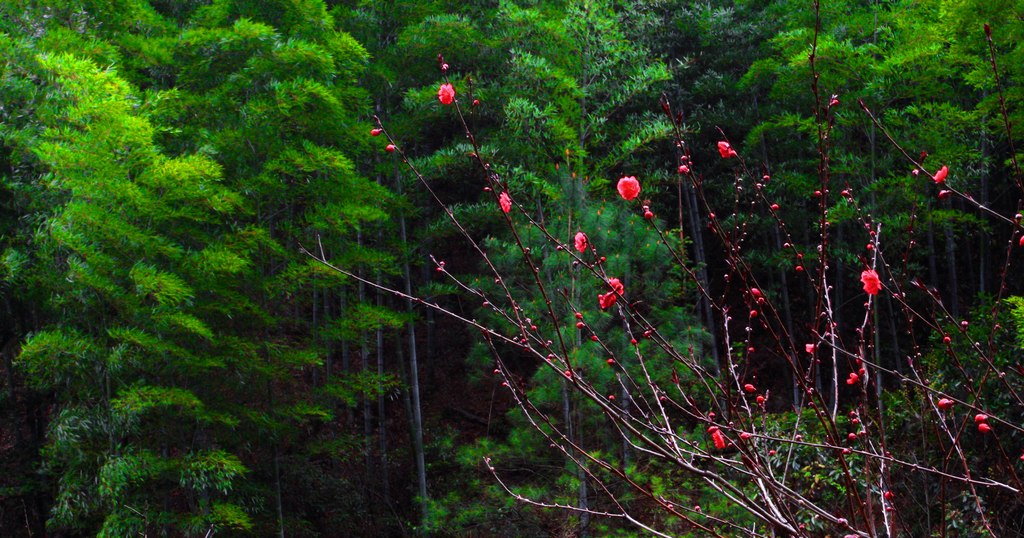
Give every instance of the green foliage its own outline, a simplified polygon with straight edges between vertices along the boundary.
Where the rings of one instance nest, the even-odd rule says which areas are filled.
[[[1024,297],[1014,296],[1006,298],[1006,302],[1011,306],[1009,314],[1013,321],[1013,325],[1016,329],[1016,344],[1019,349],[1024,349]]]
[[[785,299],[799,332],[812,325],[807,287],[793,282],[787,240],[814,261],[820,207],[809,193],[826,190],[830,271],[839,316],[858,313],[856,274],[866,259],[862,215],[882,226],[882,245],[914,245],[900,264],[887,257],[892,276],[923,282],[968,329],[940,317],[943,333],[910,349],[883,335],[875,352],[898,371],[911,355],[931,385],[1016,425],[1024,421],[1011,396],[1024,390],[1015,374],[1024,348],[1024,300],[1012,270],[1002,279],[998,221],[961,198],[939,199],[939,190],[950,186],[1003,216],[1016,213],[1020,129],[1024,120],[1020,5],[1012,1],[824,2],[817,34],[815,13],[793,1],[704,3],[685,0],[425,1],[221,0],[11,0],[0,5],[0,339],[3,427],[0,529],[24,509],[29,535],[270,534],[281,529],[310,536],[357,528],[371,534],[407,518],[370,512],[379,469],[352,470],[359,458],[391,469],[390,485],[405,484],[403,435],[391,435],[404,376],[393,373],[401,350],[384,335],[421,320],[393,309],[395,303],[300,255],[301,246],[392,288],[409,260],[420,293],[462,312],[457,286],[415,269],[426,253],[450,260],[450,273],[497,300],[492,307],[562,325],[570,363],[600,392],[620,395],[622,373],[641,375],[634,351],[647,356],[651,380],[666,387],[694,380],[648,338],[632,347],[615,310],[595,305],[608,277],[622,278],[627,297],[676,349],[711,350],[670,252],[697,252],[705,208],[677,209],[675,163],[683,150],[700,166],[709,207],[751,207],[718,214],[722,224],[743,226],[745,260],[773,277],[762,286],[766,296]],[[530,510],[498,487],[480,462],[489,455],[516,492],[550,502],[579,503],[580,475],[497,396],[486,433],[431,428],[431,532],[527,535],[578,530],[582,519]],[[756,523],[707,484],[628,453],[594,402],[569,391],[563,373],[503,345],[498,349],[550,428],[572,425],[586,450],[624,468],[630,478],[752,529]],[[493,382],[494,355],[433,321],[422,340],[460,343],[444,351],[430,410],[458,406]],[[426,194],[368,132],[371,105],[437,193],[505,276],[510,296],[468,262],[446,215],[426,203]],[[883,384],[884,428],[894,454],[919,441],[947,449],[926,391]],[[771,465],[805,495],[825,505],[837,505],[848,488],[829,457],[809,445],[796,445]],[[963,488],[949,493],[944,508],[900,506],[912,534],[980,534],[983,526]],[[518,206],[511,217],[553,302],[554,321],[470,154],[485,159]],[[620,175],[638,175],[664,238],[617,198],[612,187]],[[772,413],[763,431],[779,437],[799,428],[809,443],[828,441],[804,414]],[[736,191],[737,161],[719,159],[714,148],[724,133],[756,176],[772,176],[761,188]],[[656,100],[664,90],[688,124],[686,147],[670,147]],[[437,103],[441,53],[476,144],[467,141],[452,109]],[[908,497],[929,499],[952,485],[893,472],[892,485]],[[965,457],[974,470],[1000,474],[992,438],[978,438]],[[569,255],[574,233],[585,231],[604,264],[574,264]],[[858,108],[860,98],[923,170],[917,171]],[[621,360],[609,367],[607,351],[574,329],[577,310]],[[902,323],[886,296],[879,303],[878,327]],[[590,522],[592,535],[629,536],[617,523]],[[983,509],[1021,510],[1018,499],[994,496]],[[671,517],[654,516],[659,528],[684,536],[689,531]],[[614,493],[641,513],[654,512],[628,490]],[[827,171],[820,169],[819,133],[828,124]],[[999,446],[1019,446],[1019,432],[999,427]],[[691,442],[708,444],[705,433],[685,426],[678,433]],[[405,215],[412,237],[403,245],[393,217]],[[944,164],[951,170],[945,187],[925,177]],[[472,314],[479,322],[498,322],[497,312],[487,307]],[[467,393],[451,387],[465,377],[477,382]],[[790,238],[780,238],[776,215],[789,224]],[[832,533],[821,521],[806,520],[812,532]],[[964,440],[974,431],[947,418]],[[722,260],[701,259],[714,274]],[[989,362],[971,361],[981,345]],[[410,495],[392,487],[399,506]],[[378,352],[382,374],[369,365]],[[525,221],[542,222],[550,237]]]
[[[393,256],[356,240],[356,231],[388,222],[391,193],[357,174],[352,158],[359,145],[352,129],[367,101],[356,81],[369,56],[351,36],[337,30],[323,2],[281,3],[220,1],[204,6],[125,1],[116,6],[91,3],[23,5],[26,19],[15,19],[9,5],[0,10],[5,28],[27,37],[0,36],[4,74],[2,219],[25,223],[14,236],[2,235],[3,282],[19,282],[39,306],[15,365],[31,386],[54,395],[43,463],[55,482],[52,531],[115,536],[159,532],[201,536],[217,530],[263,532],[276,524],[266,501],[268,487],[289,488],[274,476],[278,446],[298,446],[298,460],[310,434],[303,427],[332,420],[338,405],[397,389],[395,378],[364,374],[351,381],[339,376],[309,387],[303,375],[324,369],[326,348],[353,333],[334,335],[316,328],[336,321],[317,315],[322,303],[301,291],[312,282],[325,294],[342,294],[347,283],[300,256],[297,246],[323,235],[323,247],[340,260],[356,260],[394,275]],[[346,316],[376,314],[376,327],[394,327],[403,320],[385,309],[367,306]],[[32,31],[21,22],[38,15]]]
[[[645,314],[660,323],[669,339],[684,350],[693,342],[699,348],[705,336],[682,305],[688,296],[671,268],[669,249],[680,249],[678,244],[665,245],[643,218],[623,208],[620,201],[601,201],[616,194],[611,186],[621,170],[633,170],[638,156],[666,138],[669,126],[651,115],[632,111],[670,76],[665,64],[653,60],[621,31],[621,19],[610,3],[592,2],[526,6],[504,1],[491,26],[508,48],[507,66],[500,77],[486,76],[471,91],[501,105],[502,119],[495,127],[474,122],[475,137],[486,145],[476,150],[487,156],[514,201],[545,228],[540,230],[513,211],[518,239],[530,252],[569,348],[569,362],[600,392],[619,394],[617,367],[608,366],[605,352],[574,329],[576,310],[621,359],[622,367],[637,374],[641,366],[630,358],[629,339],[613,310],[601,311],[594,297],[608,286],[595,274],[569,257],[574,233],[584,230],[599,254],[608,256],[600,271],[623,280],[629,300],[643,302]],[[537,513],[513,501],[479,466],[486,455],[518,494],[545,502],[574,505],[580,484],[573,466],[552,449],[516,408],[506,414],[503,434],[495,440],[484,438],[459,450],[443,463],[470,475],[443,489],[450,492],[432,504],[433,527],[448,529],[480,529],[496,535],[528,535],[581,524],[576,517]],[[492,198],[480,202],[452,206],[456,219],[475,234],[491,234],[482,244],[503,280],[498,286],[493,275],[458,275],[470,288],[485,293],[505,316],[528,318],[545,331],[554,330],[532,270],[502,224]],[[600,432],[610,428],[594,403],[567,390],[562,371],[542,364],[522,367],[513,350],[499,346],[504,365],[523,377],[527,395],[539,413],[564,430],[573,428],[590,449],[614,462],[623,460],[620,439]],[[474,149],[459,144],[436,151],[421,167],[427,176],[451,186],[457,177],[474,175],[459,157]],[[649,373],[660,382],[671,384],[671,362],[646,343],[640,345],[649,359]],[[474,371],[492,371],[495,359],[484,346],[476,346],[469,357]],[[504,327],[501,315],[486,306],[473,316],[484,325]],[[594,523],[603,535],[631,535],[619,526]],[[458,68],[481,60],[460,55],[445,58]],[[434,98],[425,90],[407,95],[408,102]],[[645,192],[657,189],[655,180],[643,177]],[[444,215],[429,230],[444,234]],[[492,376],[481,376],[480,382],[493,382]]]

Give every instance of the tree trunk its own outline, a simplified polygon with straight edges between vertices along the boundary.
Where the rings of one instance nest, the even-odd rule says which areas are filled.
[[[692,184],[686,182],[683,194],[692,235],[693,255],[698,283],[701,287],[709,293],[711,292],[707,268],[707,260],[705,247],[704,232],[699,214],[699,206],[695,190]],[[713,306],[708,298],[703,294],[698,294],[698,308],[712,342],[711,349],[711,354],[715,370],[711,373],[717,376],[720,360],[717,331]]]
[[[283,511],[283,499],[280,470],[278,442],[276,438],[271,440],[272,458],[272,467],[274,478],[275,500],[278,529],[278,538],[285,538],[285,527]],[[274,408],[273,386],[269,381],[267,384],[267,396],[270,410]]]
[[[933,285],[937,285],[939,278],[935,253],[936,252],[934,226],[929,222],[927,230],[928,256],[929,283]]]
[[[368,510],[375,512],[373,500],[371,494],[372,488],[368,486],[376,481],[376,475],[373,452],[373,443],[374,425],[372,409],[372,404],[368,395],[364,392],[362,398],[363,440],[365,481],[366,486],[363,491],[365,504]],[[360,372],[364,374],[369,372],[369,360],[368,337],[365,330],[359,330],[360,359]],[[358,301],[361,306],[367,303],[365,285],[361,280],[358,285]],[[361,247],[363,243],[361,231],[357,236],[357,244]]]
[[[800,381],[798,376],[802,376],[802,355],[803,347],[794,333],[791,300],[787,278],[785,270],[780,269],[776,271],[777,280],[782,299],[781,314],[782,321],[794,347],[794,353],[792,360],[794,367],[792,374],[792,404],[795,409],[799,409],[803,400],[803,392],[800,387]],[[772,233],[776,250],[782,250],[782,239],[777,227],[772,227]]]
[[[437,385],[437,373],[436,362],[433,360],[436,355],[436,312],[432,309],[426,309],[425,315],[426,337],[425,362],[426,377],[429,383]],[[429,281],[431,270],[425,263],[421,271],[421,277],[422,281]],[[428,241],[421,241],[420,244],[422,249],[429,249]]]
[[[893,303],[891,297],[886,296],[884,300],[887,306],[888,322],[892,340],[893,351],[889,354],[893,357],[894,361],[893,369],[902,377],[903,373],[901,351],[899,343],[899,335]]]
[[[333,340],[327,338],[323,338],[325,347],[324,384],[329,383],[333,372],[334,351]],[[331,302],[332,294],[329,290],[325,289],[321,295],[323,312],[323,320],[326,323],[332,320]]]
[[[982,230],[978,235],[979,239],[978,245],[979,249],[978,294],[984,294],[987,290],[987,275],[989,264],[989,235]],[[990,195],[990,180],[988,171],[988,167],[983,167],[980,171],[980,203],[985,206],[988,206]],[[979,144],[980,145],[981,157],[982,162],[987,161],[990,154],[983,119]],[[987,96],[987,92],[983,92],[982,100]]]
[[[412,439],[417,479],[417,486],[419,498],[421,515],[421,525],[427,525],[429,517],[429,500],[427,487],[424,450],[419,371],[415,324],[411,319],[407,324],[407,329],[409,352],[409,384],[411,393],[412,421]],[[404,290],[407,296],[412,296],[412,289],[410,267],[407,256],[403,256],[403,268]],[[404,215],[400,213],[399,218],[400,240],[403,249],[408,249],[408,242],[406,221]],[[402,197],[402,186],[396,163],[395,174],[396,194]],[[414,308],[413,302],[407,299],[406,304],[407,311],[411,314]]]
[[[349,341],[344,338],[341,341],[341,366],[343,374],[349,374],[351,366],[351,353],[349,347]],[[347,315],[347,294],[343,289],[339,303],[339,315]],[[346,406],[346,423],[353,426],[355,419],[353,406]]]
[[[950,311],[954,318],[959,318],[960,314],[959,308],[958,287],[956,262],[955,241],[953,231],[951,226],[947,225],[944,228],[948,286],[949,291],[948,295]]]
[[[18,411],[17,398],[15,388],[15,379],[13,362],[13,358],[15,354],[14,349],[16,340],[15,336],[10,336],[0,346],[0,355],[3,359],[6,380],[7,382],[9,421],[8,431],[13,431],[14,435],[14,447],[22,447],[22,432],[18,420]]]
[[[388,458],[386,400],[383,388],[383,382],[385,374],[384,339],[384,330],[379,326],[376,330],[376,353],[378,388],[377,406],[379,465],[382,499],[384,506],[390,506],[390,494],[388,464]],[[378,308],[383,308],[383,297],[379,290],[376,294]],[[377,282],[379,286],[382,281],[378,273]]]
[[[317,310],[318,306],[317,280],[314,272],[311,284],[311,301],[310,306],[311,318],[312,338],[314,342],[319,342],[319,330],[318,323],[319,319]],[[315,387],[319,386],[320,376],[320,367],[315,365],[311,366],[312,385]]]

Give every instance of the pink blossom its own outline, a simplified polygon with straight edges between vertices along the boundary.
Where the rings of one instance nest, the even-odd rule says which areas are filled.
[[[878,275],[876,271],[872,269],[866,269],[861,274],[861,281],[863,284],[864,291],[870,295],[877,295],[881,288],[881,283]]]
[[[719,153],[724,160],[729,158],[736,157],[737,155],[736,151],[732,149],[730,144],[726,141],[719,141],[717,145]]]
[[[588,246],[588,239],[585,233],[579,231],[574,238],[574,245],[576,250],[582,253],[585,252]]]
[[[445,105],[449,105],[453,102],[455,95],[455,91],[453,87],[450,83],[445,83],[440,85],[438,92],[438,98],[441,103]]]
[[[618,182],[617,189],[621,197],[626,200],[632,200],[636,198],[640,192],[641,189],[639,181],[634,176],[623,176]]]
[[[940,184],[944,183],[948,174],[948,166],[942,166],[936,173],[933,177],[933,179],[936,184]]]
[[[511,200],[507,192],[502,192],[499,197],[499,202],[500,206],[504,213],[509,213],[512,205]]]
[[[618,296],[622,294],[624,290],[624,286],[618,278],[612,278],[608,280],[608,284],[611,288],[613,290],[607,293],[598,295],[598,301],[600,309],[606,309],[611,306],[614,305],[617,300]]]
[[[710,432],[715,448],[719,450],[725,449],[727,445],[726,440],[724,436],[718,427],[713,426],[708,429],[709,433]]]

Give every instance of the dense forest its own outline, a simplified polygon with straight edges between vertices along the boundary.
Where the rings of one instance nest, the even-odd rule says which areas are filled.
[[[4,0],[0,13],[0,536],[766,536],[1024,536],[1024,189],[1024,3],[999,0],[393,0]]]

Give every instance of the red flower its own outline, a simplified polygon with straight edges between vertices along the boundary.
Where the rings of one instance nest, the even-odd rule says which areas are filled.
[[[441,103],[445,105],[449,105],[453,102],[455,95],[455,91],[452,85],[448,83],[445,83],[440,85],[438,92],[438,98]]]
[[[936,184],[940,184],[944,183],[948,174],[948,166],[942,166],[936,173],[933,177],[933,179]]]
[[[611,278],[607,282],[612,289],[613,290],[607,293],[598,295],[598,301],[601,309],[606,309],[611,306],[617,301],[618,295],[622,294],[624,290],[624,287],[619,279],[615,278]]]
[[[636,198],[640,192],[641,189],[640,184],[636,178],[632,176],[627,176],[620,178],[617,185],[617,189],[621,197],[626,200],[632,200]]]
[[[943,410],[948,410],[953,407],[955,403],[953,400],[946,398],[941,398],[937,403],[938,407]]]
[[[725,141],[719,141],[717,145],[719,153],[724,160],[729,158],[736,157],[737,155],[736,151],[732,149],[729,143]]]
[[[881,288],[881,283],[878,275],[876,271],[872,269],[867,269],[862,272],[861,277],[861,281],[863,284],[864,291],[870,295],[877,295]]]
[[[511,200],[507,192],[502,192],[499,197],[499,202],[500,206],[504,213],[509,213],[512,205]]]
[[[711,435],[715,448],[719,450],[725,449],[727,445],[726,440],[724,436],[718,427],[714,426],[711,426],[708,431],[712,434]]]
[[[582,253],[585,252],[588,246],[588,242],[586,234],[582,232],[578,232],[574,238],[574,245],[576,250]]]

